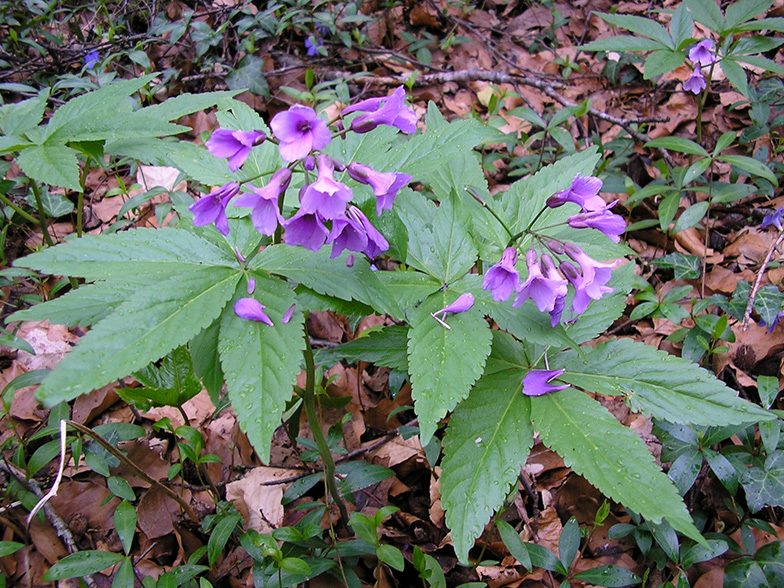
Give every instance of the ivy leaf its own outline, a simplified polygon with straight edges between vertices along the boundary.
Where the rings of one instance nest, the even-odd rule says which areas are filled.
[[[217,317],[234,291],[241,274],[235,269],[211,266],[203,266],[188,273],[160,281],[154,290],[146,289],[132,296],[111,315],[95,325],[65,357],[54,372],[44,380],[37,394],[48,407],[72,399],[127,375],[162,357],[175,348],[186,343]]]
[[[752,512],[756,512],[767,506],[784,506],[784,451],[775,451],[768,456],[765,461],[764,469],[756,466],[743,472],[740,482],[744,488],[749,508]]]
[[[551,363],[554,367],[567,369],[560,379],[591,392],[610,395],[625,395],[631,408],[648,416],[652,415],[670,422],[703,426],[729,425],[773,419],[775,416],[757,406],[738,398],[736,393],[706,370],[690,362],[670,355],[651,346],[625,339],[618,339],[603,343],[591,349],[586,349],[582,359],[575,351],[568,351],[556,357]]]
[[[411,191],[405,191],[400,194],[395,207],[395,211],[407,229],[410,236],[408,243],[406,259],[407,264],[428,274],[446,284],[465,274],[476,262],[477,248],[467,230],[468,222],[461,209],[453,204],[451,199],[445,199],[438,208],[421,194]]]
[[[777,320],[782,309],[782,303],[784,303],[784,295],[775,285],[769,284],[759,289],[753,303],[753,308],[759,315],[766,325],[773,325]]]
[[[508,335],[494,330],[493,350],[487,361],[486,374],[476,383],[469,396],[455,411],[450,420],[444,439],[444,454],[440,483],[442,503],[446,511],[447,524],[451,531],[457,557],[462,562],[467,561],[469,550],[482,532],[492,513],[500,507],[517,478],[520,468],[525,464],[533,439],[530,414],[530,399],[521,394],[523,371],[517,364],[518,358],[522,353],[519,344]]]
[[[674,270],[674,276],[676,280],[689,279],[697,279],[700,275],[700,267],[701,261],[699,256],[688,255],[678,252],[674,252],[659,258],[652,260],[650,264],[660,267]]]
[[[437,423],[462,400],[467,397],[471,387],[481,374],[491,347],[491,332],[479,311],[475,307],[464,312],[447,315],[445,321],[450,328],[446,328],[433,318],[431,314],[453,302],[458,297],[450,290],[435,293],[413,312],[408,344],[408,361],[413,397],[421,431],[420,436],[423,446],[427,444],[435,431]]]
[[[325,294],[345,300],[356,300],[370,306],[379,313],[401,318],[401,312],[396,303],[382,287],[368,263],[358,256],[351,267],[346,266],[346,253],[335,259],[330,259],[328,247],[315,252],[299,247],[293,247],[286,245],[273,245],[266,248],[249,263],[252,269],[260,269],[289,278],[321,294]]]
[[[14,265],[30,268],[47,274],[77,276],[92,280],[115,279],[125,283],[140,276],[147,278],[157,275],[165,277],[182,272],[197,271],[206,265],[230,267],[237,267],[236,258],[230,253],[217,247],[186,230],[173,228],[150,229],[142,228],[109,235],[85,235],[81,238],[33,254],[16,261]]]
[[[539,431],[544,443],[561,456],[566,464],[607,496],[657,524],[665,517],[676,530],[701,543],[705,541],[694,525],[674,485],[656,465],[653,457],[637,435],[619,423],[604,407],[584,393],[569,388],[531,399],[531,411],[535,427]]]
[[[294,300],[294,295],[284,281],[255,271],[252,275],[256,280],[256,289],[253,295],[265,308],[265,312],[274,323],[274,327],[240,318],[234,313],[233,306],[237,299],[248,296],[243,283],[221,316],[219,342],[220,360],[226,380],[227,391],[241,427],[262,459],[268,460],[272,435],[281,422],[281,416],[286,402],[291,398],[293,387],[300,369],[304,340],[303,327],[304,315],[297,311],[286,325],[280,321]]]

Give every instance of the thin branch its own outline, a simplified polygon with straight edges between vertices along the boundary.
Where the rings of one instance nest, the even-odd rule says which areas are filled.
[[[778,237],[768,250],[760,268],[757,273],[755,280],[749,293],[749,297],[747,303],[743,318],[742,326],[745,332],[748,328],[748,324],[755,299],[760,287],[763,276],[770,262],[774,252],[784,241],[784,232],[780,232]]]

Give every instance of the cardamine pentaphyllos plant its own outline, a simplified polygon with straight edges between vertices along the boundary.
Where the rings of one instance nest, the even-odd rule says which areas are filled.
[[[352,315],[387,314],[397,323],[351,343],[359,355],[383,347],[385,362],[408,375],[423,444],[435,443],[440,420],[452,414],[443,435],[441,494],[457,555],[464,562],[474,541],[510,492],[533,444],[534,431],[575,470],[611,498],[656,522],[664,517],[681,533],[703,542],[677,492],[636,434],[619,424],[591,394],[623,396],[633,410],[671,422],[702,426],[753,422],[776,417],[743,400],[704,369],[640,343],[618,338],[591,345],[624,311],[634,264],[620,262],[629,250],[619,242],[625,224],[600,195],[601,181],[592,174],[600,156],[591,148],[546,167],[491,199],[473,146],[498,138],[495,131],[474,120],[445,121],[432,103],[428,108],[423,132],[416,132],[416,119],[400,87],[389,96],[365,100],[347,108],[334,121],[326,121],[308,106],[296,105],[274,117],[269,127],[246,104],[220,99],[219,125],[204,149],[185,142],[147,143],[147,150],[201,184],[221,187],[192,203],[174,202],[181,218],[176,227],[150,228],[74,239],[19,260],[16,264],[44,272],[84,278],[87,283],[59,298],[13,315],[10,320],[49,320],[92,328],[41,385],[37,395],[47,406],[70,400],[138,370],[187,344],[196,373],[216,401],[224,386],[241,426],[262,458],[268,456],[271,437],[295,390],[316,436],[331,496],[342,506],[329,450],[317,422],[314,355],[303,330],[307,311],[329,309]],[[307,383],[303,389],[294,387],[304,356]],[[407,187],[415,180],[425,191]]]

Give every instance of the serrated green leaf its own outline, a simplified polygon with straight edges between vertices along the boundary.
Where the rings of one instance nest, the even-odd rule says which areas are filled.
[[[7,104],[0,107],[0,134],[5,135],[20,135],[35,127],[42,121],[50,89],[47,87],[38,92],[38,96],[19,102]]]
[[[360,337],[329,350],[320,351],[316,354],[316,361],[325,365],[329,365],[343,359],[352,362],[363,361],[373,363],[378,366],[384,366],[407,372],[408,368],[407,358],[408,328],[401,326],[390,326],[377,330],[365,331]]]
[[[730,82],[744,97],[750,98],[746,72],[738,63],[731,58],[724,58],[721,62],[721,68],[727,78]]]
[[[613,25],[650,38],[655,40],[667,47],[674,49],[675,46],[668,32],[661,25],[650,19],[631,15],[609,14],[600,13],[599,17]]]
[[[169,98],[162,103],[146,107],[141,112],[148,116],[156,118],[160,120],[171,121],[178,119],[186,115],[205,110],[217,104],[221,101],[230,99],[237,95],[238,91],[216,91],[196,94],[184,93],[172,98]]]
[[[658,76],[669,72],[683,64],[685,60],[685,56],[683,52],[675,50],[659,50],[649,54],[644,63],[644,79],[648,80]]]
[[[461,313],[450,313],[445,319],[448,329],[433,318],[431,314],[455,301],[457,295],[451,291],[441,291],[432,295],[412,313],[411,326],[408,335],[408,362],[416,413],[419,419],[420,437],[423,445],[427,444],[435,431],[437,423],[462,400],[467,397],[472,385],[482,373],[486,359],[491,349],[492,335],[479,310],[473,308]]]
[[[218,349],[220,326],[220,321],[216,321],[211,325],[204,329],[190,341],[190,348],[194,371],[196,375],[202,382],[209,394],[213,404],[217,406],[224,379],[219,357]]]
[[[721,33],[724,28],[724,18],[718,5],[712,0],[685,0],[685,4],[696,21],[707,26],[711,30],[717,33]]]
[[[593,41],[581,46],[581,50],[592,51],[607,51],[624,52],[637,51],[642,52],[659,50],[668,46],[650,39],[626,35],[618,35],[620,36],[610,37]]]
[[[89,280],[100,280],[111,279],[126,283],[141,276],[167,276],[187,270],[198,270],[206,265],[230,267],[237,267],[236,258],[230,253],[221,249],[183,229],[170,228],[154,229],[143,228],[109,235],[88,235],[17,260],[14,265],[25,267],[49,274],[83,277]]]
[[[731,4],[726,8],[725,16],[726,30],[732,30],[737,26],[768,10],[772,4],[772,0],[740,0]]]
[[[767,457],[763,468],[755,466],[745,471],[741,477],[740,482],[744,488],[749,509],[753,512],[757,512],[766,506],[784,506],[784,451],[776,451]]]
[[[626,396],[628,403],[633,410],[675,423],[711,426],[770,420],[775,417],[759,407],[739,398],[736,393],[703,368],[650,346],[627,339],[615,339],[590,348],[582,359],[573,351],[566,352],[551,360],[552,365],[567,370],[559,379],[594,393]]]
[[[236,180],[236,176],[229,170],[227,160],[217,158],[211,155],[206,148],[197,146],[190,143],[180,142],[174,151],[168,154],[169,165],[183,172],[196,181],[207,186],[221,186],[229,182]]]
[[[127,375],[160,358],[172,349],[186,343],[218,316],[235,289],[241,273],[229,268],[203,266],[184,275],[161,281],[156,292],[144,291],[131,297],[110,316],[98,323],[63,360],[52,374],[45,379],[38,391],[38,397],[48,406],[72,399]]]
[[[510,230],[514,233],[523,231],[544,207],[547,199],[556,192],[567,189],[577,174],[585,177],[591,175],[600,157],[595,147],[591,147],[545,167],[532,176],[517,181],[502,195],[496,212],[501,212],[500,216],[506,220]],[[557,209],[546,209],[533,228],[549,226],[567,219],[575,211],[567,205]],[[577,232],[571,230],[572,236]]]
[[[328,248],[322,248],[317,253],[300,247],[293,247],[286,245],[273,245],[266,248],[250,262],[250,268],[260,269],[292,279],[321,294],[326,294],[345,300],[356,300],[369,305],[379,313],[401,318],[401,312],[396,303],[382,287],[366,260],[357,257],[351,268],[346,265],[346,253],[335,259],[330,259]]]
[[[418,305],[430,295],[440,289],[443,284],[431,276],[415,271],[386,271],[384,272],[376,272],[376,275],[383,286],[396,301],[402,309],[408,309]]]
[[[390,169],[409,174],[417,178],[430,171],[433,167],[442,165],[456,156],[469,150],[486,140],[497,139],[498,134],[496,130],[474,119],[460,119],[444,125],[433,125],[439,128],[428,127],[425,133],[410,137],[408,141],[390,150],[385,158]],[[428,106],[428,116],[442,118],[436,106],[431,102]]]
[[[43,580],[50,582],[58,580],[87,576],[103,570],[126,558],[119,554],[111,552],[96,550],[87,550],[78,552],[71,554],[56,562],[52,566],[44,575]]]
[[[768,18],[751,21],[738,26],[735,30],[742,31],[764,31],[764,30],[780,32],[784,32],[784,18],[780,17],[776,17],[772,18]]]
[[[79,165],[76,152],[63,144],[55,143],[27,147],[21,150],[17,158],[18,165],[26,175],[40,183],[66,188],[78,192],[82,191],[79,179]]]
[[[457,556],[461,562],[467,561],[468,552],[482,532],[493,511],[499,508],[516,479],[520,468],[526,461],[533,439],[531,424],[529,399],[521,394],[524,371],[518,364],[521,348],[509,335],[493,331],[493,352],[488,359],[485,374],[475,385],[468,398],[455,411],[450,420],[444,439],[444,454],[440,484],[443,505],[446,511],[447,525],[451,530]]]
[[[698,542],[704,541],[695,527],[675,487],[659,468],[645,445],[636,434],[619,423],[605,408],[582,392],[570,388],[531,399],[531,410],[534,423],[545,444],[561,456],[565,463],[608,497],[624,505],[657,524],[664,516],[674,528]]]
[[[409,238],[405,263],[438,279],[442,284],[446,284],[463,275],[475,264],[478,252],[473,240],[467,230],[467,219],[450,199],[444,200],[438,208],[421,194],[408,190],[399,194],[394,210],[408,230]]]
[[[693,30],[693,20],[687,9],[686,4],[681,4],[673,14],[670,24],[670,31],[676,48],[681,48],[682,44],[690,38]]]
[[[303,314],[297,310],[288,324],[281,323],[281,319],[294,300],[294,294],[283,281],[254,271],[253,276],[256,280],[256,289],[253,295],[265,308],[266,313],[274,323],[274,327],[240,318],[233,312],[233,302],[226,308],[221,319],[219,346],[220,360],[226,380],[227,390],[241,427],[263,460],[268,460],[270,443],[273,432],[280,425],[281,417],[285,404],[291,397],[296,377],[300,370],[300,363],[304,347]],[[241,285],[234,299],[248,296]]]

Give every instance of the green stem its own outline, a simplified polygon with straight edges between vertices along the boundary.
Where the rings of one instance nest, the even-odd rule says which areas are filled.
[[[86,160],[80,176],[80,184],[81,190],[77,196],[77,223],[76,227],[77,233],[77,238],[81,238],[83,234],[83,215],[84,193],[86,184],[86,180],[89,169],[90,158],[88,157]]]
[[[14,211],[27,221],[37,225],[41,224],[38,219],[28,213],[23,209],[19,206],[6,197],[4,194],[0,193],[0,201],[7,206],[11,207]]]
[[[698,109],[696,123],[697,143],[701,144],[702,138],[702,116],[712,77],[712,74],[715,64],[711,64],[706,81],[706,87],[700,97],[698,104]]]
[[[41,197],[40,189],[35,181],[31,179],[30,182],[31,188],[33,192],[39,216],[39,226],[41,227],[43,238],[48,246],[53,246],[54,244],[48,231],[46,220],[46,216]]]
[[[304,357],[306,366],[306,384],[301,393],[307,420],[322,459],[325,482],[332,498],[339,510],[341,519],[345,526],[349,528],[349,519],[347,510],[338,490],[335,478],[335,464],[328,445],[321,429],[321,424],[316,411],[315,376],[315,365],[312,350],[307,331],[307,317],[306,315],[304,334],[306,344]]]

